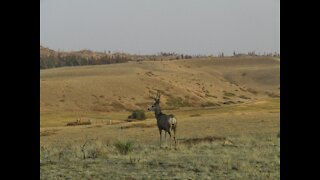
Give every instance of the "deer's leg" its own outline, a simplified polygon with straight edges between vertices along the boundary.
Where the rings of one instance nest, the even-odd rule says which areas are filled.
[[[174,137],[175,147],[176,149],[176,125],[173,130],[174,130]]]
[[[159,129],[160,137],[160,147],[161,149],[161,145],[162,135],[162,130]]]
[[[165,146],[167,146],[167,139],[166,134],[167,134],[165,130],[165,144],[166,142]]]
[[[169,130],[168,134],[170,135],[170,141],[169,139],[170,147],[171,149],[171,132]]]

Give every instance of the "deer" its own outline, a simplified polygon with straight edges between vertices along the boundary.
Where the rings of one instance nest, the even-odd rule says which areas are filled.
[[[153,111],[155,112],[155,116],[157,121],[157,125],[159,130],[160,136],[160,147],[161,149],[162,135],[162,130],[164,130],[165,134],[165,138],[166,144],[167,146],[167,142],[166,133],[168,133],[170,137],[170,149],[171,147],[171,135],[172,131],[174,133],[174,137],[175,147],[176,148],[177,141],[176,140],[177,121],[177,120],[174,115],[171,114],[169,115],[162,113],[160,106],[160,94],[158,90],[156,97],[152,98],[155,101],[153,105],[151,105],[148,109],[148,111]]]

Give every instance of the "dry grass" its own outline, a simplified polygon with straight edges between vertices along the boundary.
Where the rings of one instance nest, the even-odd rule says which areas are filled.
[[[162,98],[163,108],[200,107],[205,102],[215,103],[223,98],[223,96],[233,98],[238,95],[240,88],[249,90],[241,93],[250,98],[260,98],[267,94],[257,92],[263,92],[266,90],[271,93],[279,94],[280,74],[280,67],[279,62],[275,61],[271,58],[258,58],[249,58],[199,59],[172,61],[146,61],[141,63],[133,62],[121,64],[116,64],[93,66],[69,67],[41,70],[40,73],[40,108],[41,114],[60,112],[64,111],[69,112],[95,112],[99,113],[108,112],[113,112],[130,111],[134,109],[146,109],[148,104],[153,103],[149,97],[149,93],[159,89],[163,93]],[[240,76],[244,72],[248,74],[245,76]],[[244,99],[247,103],[251,99]],[[199,68],[185,68],[190,67],[201,67]],[[221,92],[225,90],[226,94]]]
[[[201,114],[191,114],[190,117],[196,117],[201,116]]]
[[[148,119],[143,122],[125,122],[113,125],[101,124],[101,128],[87,128],[80,126],[61,127],[56,133],[49,136],[41,136],[40,141],[41,147],[40,161],[41,179],[124,179],[128,178],[137,179],[214,179],[279,179],[280,157],[280,140],[279,132],[280,122],[279,99],[267,99],[255,103],[236,105],[232,106],[206,109],[190,109],[166,111],[168,113],[173,113],[178,119],[178,143],[177,150],[166,148],[159,149],[159,135],[154,118]],[[121,153],[113,144],[118,141],[125,142],[133,142],[134,144],[127,153]],[[88,138],[95,140],[88,141],[83,151],[81,148]]]
[[[86,159],[83,159],[81,151],[78,145],[54,146],[48,147],[41,149],[40,166],[40,172],[41,179],[55,179],[59,178],[68,179],[125,179],[129,178],[136,179],[235,179],[280,179],[280,141],[275,134],[251,134],[253,135],[230,136],[226,138],[233,142],[235,146],[226,146],[224,138],[217,138],[211,141],[204,141],[197,143],[186,144],[180,143],[177,150],[166,148],[160,149],[155,145],[136,143],[134,147],[130,145],[131,152],[124,153],[120,153],[119,149],[108,143],[99,142],[98,140],[90,145],[87,150],[88,155]],[[90,152],[96,156],[89,156]]]
[[[153,128],[157,126],[156,123],[151,124],[149,123],[150,124],[142,123],[134,123],[127,125],[119,127],[122,129],[135,128]]]
[[[218,137],[206,136],[208,137],[196,138],[184,139],[182,142],[182,143],[191,145],[205,142],[210,142],[210,143],[214,141],[218,141],[225,140],[227,139],[224,137]]]
[[[91,121],[89,120],[86,121],[78,120],[73,122],[69,122],[65,125],[68,126],[72,126],[87,125],[91,125]]]
[[[256,89],[248,88],[247,91],[255,95],[259,94],[258,93],[258,91],[254,90]]]
[[[57,129],[46,129],[41,131],[40,132],[40,136],[46,136],[53,135],[57,133],[57,131],[60,131]]]
[[[279,63],[273,60],[261,58],[224,58],[223,60],[212,58],[183,61],[175,61],[145,62],[81,67],[50,69],[41,71],[40,91],[40,173],[41,179],[279,179],[280,159],[280,97],[270,97],[265,91],[279,95]],[[177,133],[178,143],[177,149],[165,147],[159,150],[159,134],[153,112],[146,112],[146,120],[138,122],[128,122],[127,119],[133,109],[145,109],[153,102],[149,97],[149,93],[161,90],[161,106],[164,113],[169,114],[174,114],[178,121]],[[84,126],[65,126],[68,122],[72,122],[79,117],[91,120],[92,124]],[[127,153],[121,153],[114,144],[118,142],[134,142]],[[250,92],[250,88],[254,89],[257,93]],[[231,99],[224,100],[223,96]]]
[[[251,99],[251,98],[244,95],[240,95],[242,96],[239,96],[239,98],[246,99]]]
[[[270,97],[274,98],[278,98],[281,96],[273,92],[264,92]]]

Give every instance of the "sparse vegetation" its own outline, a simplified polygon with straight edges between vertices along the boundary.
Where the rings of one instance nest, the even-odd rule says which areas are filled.
[[[184,107],[190,106],[190,104],[185,100],[184,100],[180,97],[170,97],[167,101],[166,103],[168,106],[173,108]]]
[[[244,95],[240,95],[242,96],[239,96],[239,98],[246,99],[251,99],[251,98]]]
[[[273,92],[265,92],[269,97],[274,98],[278,98],[281,96],[277,94],[276,94]]]
[[[207,93],[204,95],[207,97],[219,98],[217,96],[211,95]]]
[[[159,177],[166,179],[279,179],[280,159],[280,101],[279,97],[270,98],[264,91],[269,91],[279,95],[279,84],[277,78],[268,78],[268,83],[258,77],[279,77],[279,66],[278,62],[256,57],[248,59],[242,57],[201,59],[166,61],[174,56],[167,56],[162,62],[146,61],[109,65],[65,68],[41,70],[40,87],[40,175],[42,179],[152,179]],[[128,117],[135,109],[146,109],[152,102],[148,96],[150,90],[159,90],[163,96],[162,105],[167,105],[164,112],[175,115],[179,122],[179,128],[177,132],[178,142],[177,149],[163,148],[159,150],[159,134],[153,112],[145,112],[146,120],[135,122],[128,122]],[[63,127],[70,122],[74,122],[78,112],[83,112],[84,118],[92,120],[92,124],[87,126],[73,126]],[[94,138],[85,144],[85,135],[98,138]],[[257,94],[247,92],[248,87],[253,87]],[[252,99],[245,104],[239,104],[247,98]],[[249,73],[244,78],[240,74],[245,71]],[[128,143],[128,138],[134,139],[133,144]],[[239,83],[238,87],[231,83],[232,81]],[[151,72],[149,77],[145,72]],[[229,98],[224,101],[223,97]],[[233,94],[224,95],[229,92]],[[60,102],[64,98],[64,103]]]
[[[133,147],[134,143],[133,141],[119,141],[118,139],[118,141],[114,143],[114,145],[119,152],[120,154],[125,155],[132,151],[133,151]]]
[[[191,114],[190,117],[197,117],[201,116],[201,114]]]
[[[133,123],[135,124],[131,124],[126,126],[122,126],[120,127],[121,129],[136,128],[151,128],[156,127],[156,124],[152,124],[140,123]]]
[[[91,125],[91,121],[89,120],[86,121],[78,120],[74,122],[69,122],[65,125],[68,126],[72,126],[87,125]]]
[[[227,102],[223,102],[223,104],[227,105],[234,104],[236,103],[233,101],[225,101]]]
[[[255,95],[259,94],[257,93],[259,92],[251,88],[248,88],[247,91]]]
[[[207,102],[200,105],[203,107],[207,107],[220,106],[220,104],[211,102]]]
[[[57,129],[50,129],[46,130],[40,131],[40,136],[47,136],[57,134],[55,133],[59,130]]]
[[[224,95],[228,97],[232,97],[236,95],[235,94],[230,92],[224,92]]]
[[[77,179],[126,179],[130,177],[135,179],[152,178],[159,175],[159,171],[166,169],[165,173],[161,173],[162,178],[201,179],[211,178],[216,179],[224,178],[231,179],[280,179],[280,139],[269,134],[253,134],[255,135],[219,137],[221,136],[209,136],[194,138],[187,138],[182,140],[177,150],[167,150],[159,149],[156,145],[142,144],[136,144],[134,149],[130,141],[117,142],[112,146],[106,144],[99,146],[99,141],[93,142],[91,146],[101,151],[99,155],[92,155],[96,158],[89,158],[83,159],[77,151],[77,144],[69,145],[53,145],[49,147],[42,146],[40,150],[40,179],[74,178]]]

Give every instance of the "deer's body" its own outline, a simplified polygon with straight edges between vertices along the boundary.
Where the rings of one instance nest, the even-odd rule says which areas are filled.
[[[177,123],[177,122],[176,118],[172,115],[167,115],[160,112],[159,114],[155,114],[155,116],[157,120],[157,125],[159,129],[159,130],[163,130],[169,133],[170,135],[171,131],[175,130]]]
[[[160,136],[160,146],[161,148],[162,134],[162,130],[166,131],[165,132],[165,140],[167,140],[166,135],[167,132],[170,136],[170,148],[171,146],[171,135],[172,131],[174,134],[175,148],[176,146],[176,135],[177,121],[173,114],[168,115],[161,112],[160,105],[160,96],[158,93],[157,98],[155,98],[155,103],[149,108],[148,109],[149,111],[153,111],[155,112],[155,116],[157,121],[157,125],[159,130]]]

